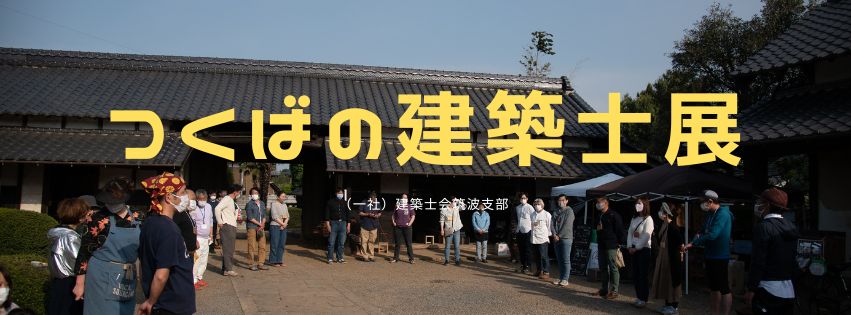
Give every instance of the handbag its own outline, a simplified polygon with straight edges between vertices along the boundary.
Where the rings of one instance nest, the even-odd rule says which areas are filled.
[[[616,252],[615,262],[615,266],[618,268],[622,268],[625,267],[625,263],[624,260],[623,255],[620,249],[617,249]]]

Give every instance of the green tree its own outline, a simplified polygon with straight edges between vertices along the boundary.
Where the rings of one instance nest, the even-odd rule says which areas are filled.
[[[634,96],[625,95],[622,106],[628,111],[652,113],[652,124],[632,124],[624,126],[624,136],[626,141],[637,148],[656,156],[662,156],[667,148],[670,132],[670,94],[694,92],[732,92],[745,89],[750,93],[740,96],[740,104],[747,105],[768,97],[779,89],[798,84],[804,79],[800,70],[794,68],[752,75],[743,80],[732,75],[735,69],[770,41],[778,36],[819,2],[811,1],[805,4],[803,0],[764,0],[761,12],[747,20],[735,16],[730,6],[724,7],[717,3],[711,5],[704,16],[686,31],[683,38],[675,42],[674,50],[671,54],[672,68],[664,73],[655,81]]]
[[[541,54],[548,55],[553,55],[556,53],[553,49],[553,35],[544,31],[536,31],[531,33],[531,43],[525,50],[524,54],[519,62],[524,66],[527,76],[536,77],[545,77],[549,75],[551,66],[550,62],[541,62]]]

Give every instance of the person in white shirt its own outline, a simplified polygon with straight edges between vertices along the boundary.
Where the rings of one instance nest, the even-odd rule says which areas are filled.
[[[532,227],[531,222],[531,216],[535,211],[533,207],[528,202],[528,195],[522,192],[518,194],[521,203],[516,207],[515,212],[517,224],[517,227],[515,231],[517,238],[516,243],[517,243],[520,259],[521,267],[517,271],[524,274],[529,272],[531,263],[531,231]]]
[[[206,287],[208,284],[203,278],[208,262],[209,251],[212,238],[213,214],[211,205],[208,202],[208,195],[206,191],[200,188],[196,192],[196,197],[197,209],[189,213],[195,223],[196,231],[196,238],[199,246],[195,253],[195,259],[193,269],[195,287]]]
[[[544,201],[539,198],[534,200],[534,207],[535,211],[530,215],[531,229],[531,235],[530,242],[536,249],[540,259],[536,263],[537,271],[534,275],[543,280],[549,280],[549,259],[548,254],[549,244],[549,240],[552,235],[552,219],[551,214],[544,209]]]
[[[228,276],[235,276],[239,275],[234,270],[233,256],[234,256],[236,234],[237,220],[239,215],[235,201],[241,193],[242,189],[242,185],[234,184],[227,190],[228,194],[222,197],[215,209],[215,214],[222,244],[223,275]]]
[[[636,215],[631,220],[627,235],[627,248],[630,255],[632,255],[631,264],[636,294],[636,299],[633,305],[637,307],[645,307],[648,300],[649,294],[649,278],[651,263],[651,238],[654,228],[654,222],[650,215],[650,207],[649,200],[645,197],[641,197],[635,201],[634,207]]]
[[[440,226],[441,236],[444,237],[445,244],[444,253],[444,261],[443,265],[448,265],[449,263],[450,243],[454,243],[455,266],[459,266],[461,262],[460,255],[460,231],[463,226],[461,222],[458,204],[458,200],[453,197],[449,203],[441,209],[440,218]]]

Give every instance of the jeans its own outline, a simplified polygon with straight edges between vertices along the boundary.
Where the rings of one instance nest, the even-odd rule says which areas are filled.
[[[346,226],[347,222],[343,221],[330,221],[330,233],[328,239],[327,258],[329,261],[334,260],[334,253],[336,253],[336,260],[339,261],[344,259],[343,250],[346,238]]]
[[[450,249],[450,242],[454,243],[454,253],[456,262],[460,262],[460,230],[454,232],[451,234],[445,236],[445,242],[444,255],[445,261],[449,261]]]
[[[537,272],[539,273],[548,274],[550,265],[549,264],[549,259],[548,255],[549,243],[544,243],[542,244],[533,244],[537,251],[540,259],[536,262]]]
[[[636,251],[632,256],[632,269],[633,280],[635,287],[636,297],[640,300],[646,302],[648,301],[649,291],[649,276],[651,260],[651,248],[644,248]]]
[[[480,241],[476,241],[476,258],[480,260],[487,260],[487,240],[484,240]]]
[[[399,260],[402,239],[404,239],[405,244],[407,248],[407,252],[409,260],[413,260],[414,256],[412,246],[412,231],[411,227],[400,227],[396,226],[398,227],[394,227],[394,241],[395,245],[394,252],[394,259]]]
[[[517,233],[517,242],[521,264],[521,268],[526,270],[530,269],[531,265],[531,243],[531,231],[526,233]]]
[[[285,227],[282,231],[277,225],[270,225],[270,253],[268,263],[273,264],[283,264],[283,257],[286,244],[287,234],[287,230]]]
[[[603,293],[608,293],[609,291],[617,293],[619,288],[619,268],[615,265],[615,261],[618,249],[609,249],[601,248],[598,254],[598,258],[601,275],[602,285],[601,289]]]
[[[560,276],[559,280],[568,280],[571,272],[571,261],[572,239],[561,239],[555,243],[555,252],[559,269]]]
[[[223,263],[222,272],[230,271],[234,271],[234,265],[233,260],[235,247],[236,231],[235,227],[227,224],[223,224],[220,233],[222,252],[222,259]]]

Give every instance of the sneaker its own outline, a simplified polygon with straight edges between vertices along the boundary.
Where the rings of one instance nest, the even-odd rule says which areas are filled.
[[[446,259],[443,263],[444,266],[448,265],[449,263],[448,259],[447,261]]]
[[[230,271],[226,271],[222,274],[225,276],[238,276],[238,273],[234,272],[236,271],[228,270]]]
[[[252,265],[249,269],[252,271],[257,271],[259,270],[257,266],[256,265]]]
[[[483,259],[482,262],[483,263],[487,264],[488,263],[487,259]]]
[[[548,279],[549,281],[549,274],[547,273],[541,273],[541,276],[540,274],[539,279],[547,281]]]
[[[399,262],[398,261],[398,259],[394,259],[396,258],[392,259],[388,262],[393,263]]]
[[[201,284],[199,283],[195,283],[194,285],[194,289],[197,290],[201,290],[202,288]]]
[[[667,308],[665,312],[662,312],[662,314],[669,315],[678,315],[678,308],[675,308],[671,306],[667,306]]]
[[[333,263],[334,261],[329,259],[328,261],[327,259],[327,264],[329,264],[329,265]]]
[[[409,264],[414,264],[414,259],[412,258],[408,260]]]
[[[345,259],[340,259],[336,262],[340,263],[344,263],[342,264],[346,263]]]
[[[198,285],[199,284],[203,287],[209,286],[207,285],[209,284],[205,281],[201,279],[199,279],[198,281]]]
[[[261,270],[268,270],[270,269],[266,266],[264,265],[260,265],[257,267]]]
[[[455,262],[455,266],[459,266],[461,265],[461,261],[460,260],[456,260]]]
[[[667,305],[665,305],[661,307],[657,309],[656,308],[656,312],[663,314],[666,314],[666,312],[669,312],[672,307]]]
[[[646,302],[639,299],[637,299],[633,304],[633,306],[640,308],[642,308],[646,306]]]
[[[568,280],[555,280],[557,281],[553,281],[553,284],[561,287],[565,287],[569,285]]]

